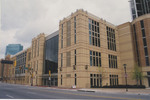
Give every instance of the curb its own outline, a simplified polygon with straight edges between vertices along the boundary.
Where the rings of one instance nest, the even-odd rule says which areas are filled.
[[[78,90],[76,91],[83,92],[94,92],[96,91],[88,90]]]

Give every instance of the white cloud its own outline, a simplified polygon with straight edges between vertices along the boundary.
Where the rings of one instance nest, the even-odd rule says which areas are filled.
[[[76,11],[76,9],[80,9],[82,8],[87,11],[114,24],[117,25],[131,20],[130,15],[130,11],[129,4],[127,0],[2,0],[2,30],[0,34],[1,43],[0,48],[1,50],[0,54],[0,58],[3,57],[5,50],[6,45],[12,43],[18,43],[22,44],[25,48],[29,46],[30,46],[32,38],[40,33],[45,33],[49,34],[57,30],[58,30],[59,20],[61,20],[71,14],[71,13]],[[6,38],[8,39],[10,40],[6,40]]]

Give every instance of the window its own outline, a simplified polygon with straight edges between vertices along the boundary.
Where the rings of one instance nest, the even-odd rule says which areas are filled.
[[[101,53],[100,52],[90,51],[90,66],[94,66],[101,67]]]
[[[108,55],[109,61],[109,68],[117,68],[117,56],[111,55],[110,54]]]
[[[142,20],[140,21],[141,27],[142,28],[144,28],[144,21]]]
[[[62,84],[62,74],[61,76],[61,86]]]
[[[134,34],[135,42],[136,46],[135,44],[136,48],[137,59],[138,65],[139,67],[140,65],[139,55],[138,44],[137,39],[136,28],[135,23],[133,26]]]
[[[90,84],[91,88],[94,87],[102,87],[102,75],[100,74],[90,74]]]
[[[61,53],[61,67],[63,67],[63,53]]]
[[[71,66],[71,52],[70,51],[65,54],[67,54],[66,56],[67,58],[66,57],[67,60],[66,61],[67,67]]]
[[[76,64],[76,50],[74,51],[75,57],[75,66]]]
[[[67,47],[71,45],[71,21],[68,21],[67,24],[67,38],[66,39],[68,40],[66,41]]]
[[[75,85],[77,85],[77,75],[75,73]]]
[[[33,40],[32,42],[32,59],[33,57],[33,48],[34,44],[33,46],[34,42]]]
[[[74,17],[74,42],[76,45],[76,17]]]
[[[99,22],[97,22],[93,20],[89,19],[89,44],[95,46],[100,47],[100,37],[99,26]],[[92,34],[91,35],[91,33],[92,33]]]
[[[37,56],[39,56],[39,46],[40,38],[38,38],[38,47],[37,54],[38,52]]]
[[[143,45],[147,47],[147,45],[146,38],[143,38]]]
[[[38,59],[37,61],[37,72],[38,70]]]
[[[144,21],[142,19],[140,22],[141,26],[141,30],[143,39],[144,50],[145,56],[145,60],[146,66],[149,66],[149,62],[148,51],[146,37],[144,25]]]
[[[146,62],[146,66],[149,66],[149,57],[145,57]]]
[[[61,27],[62,28],[61,33],[61,48],[63,48],[63,23]]]
[[[37,40],[35,40],[35,44],[33,45],[35,45],[34,52],[34,57],[36,57],[36,52],[37,44]]]
[[[115,29],[113,29],[107,26],[106,28],[107,32],[107,39],[108,49],[111,50],[116,51],[116,44],[115,33]]]
[[[119,85],[118,76],[119,75],[110,75],[110,86],[112,86]]]

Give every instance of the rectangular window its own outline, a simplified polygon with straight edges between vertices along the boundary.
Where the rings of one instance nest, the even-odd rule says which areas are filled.
[[[61,67],[63,67],[63,53],[61,53]]]
[[[61,86],[62,84],[62,74],[61,76]]]
[[[40,40],[40,38],[38,38],[38,45],[37,56],[39,56],[39,50],[40,44],[39,46]]]
[[[149,57],[145,57],[146,62],[146,66],[149,66]]]
[[[37,61],[37,72],[38,70],[38,59]]]
[[[89,44],[95,46],[100,47],[100,39],[99,26],[99,22],[97,22],[93,20],[89,19]],[[91,31],[91,29],[92,29],[92,30]],[[91,33],[92,33],[92,34],[91,35]]]
[[[34,43],[35,47],[34,50],[35,48],[34,52],[34,54],[35,52],[34,57],[36,57],[36,52],[37,44],[37,40],[35,40],[35,45]]]
[[[94,66],[101,67],[101,53],[100,52],[90,51],[90,66]]]
[[[62,28],[61,33],[61,48],[63,48],[63,23],[61,27]]]
[[[113,29],[107,26],[106,28],[107,32],[107,39],[108,49],[111,50],[116,51],[116,42],[115,33],[115,29]]]
[[[77,75],[75,73],[75,87],[77,84]]]
[[[144,28],[144,21],[142,20],[140,21],[141,27],[142,28]]]
[[[75,66],[76,64],[76,49],[74,53],[75,53]]]
[[[68,21],[67,24],[67,34],[66,43],[67,47],[71,45],[71,21]]]
[[[102,75],[100,74],[90,74],[90,84],[91,88],[92,88],[99,87],[97,88],[102,87]]]
[[[109,68],[118,68],[117,64],[118,66],[117,61],[117,56],[111,55],[109,53],[108,58],[109,62],[108,60],[109,64]]]
[[[119,82],[118,75],[110,75],[110,86],[114,86],[119,85]]]
[[[76,17],[74,17],[74,42],[76,45]]]

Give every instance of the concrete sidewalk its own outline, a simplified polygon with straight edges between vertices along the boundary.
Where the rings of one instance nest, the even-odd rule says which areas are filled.
[[[126,89],[124,88],[116,88],[118,89],[114,88],[88,88],[90,89],[82,88],[73,88],[75,89],[71,88],[65,88],[55,87],[51,87],[43,86],[51,89],[58,89],[63,90],[74,91],[89,92],[93,92],[104,93],[117,94],[121,93],[128,94],[143,95],[150,95],[150,88],[142,89],[132,89],[130,87],[126,93]],[[42,86],[37,86],[40,87],[44,87]]]
[[[96,88],[98,89],[92,88],[90,89],[78,89],[78,91],[87,92],[95,92],[108,93],[116,94],[121,93],[131,94],[142,95],[150,95],[150,88],[144,89],[128,89],[127,93],[125,88],[122,89],[122,88],[117,89],[113,88],[112,89],[108,88],[110,89],[106,88],[98,88],[100,89]]]

